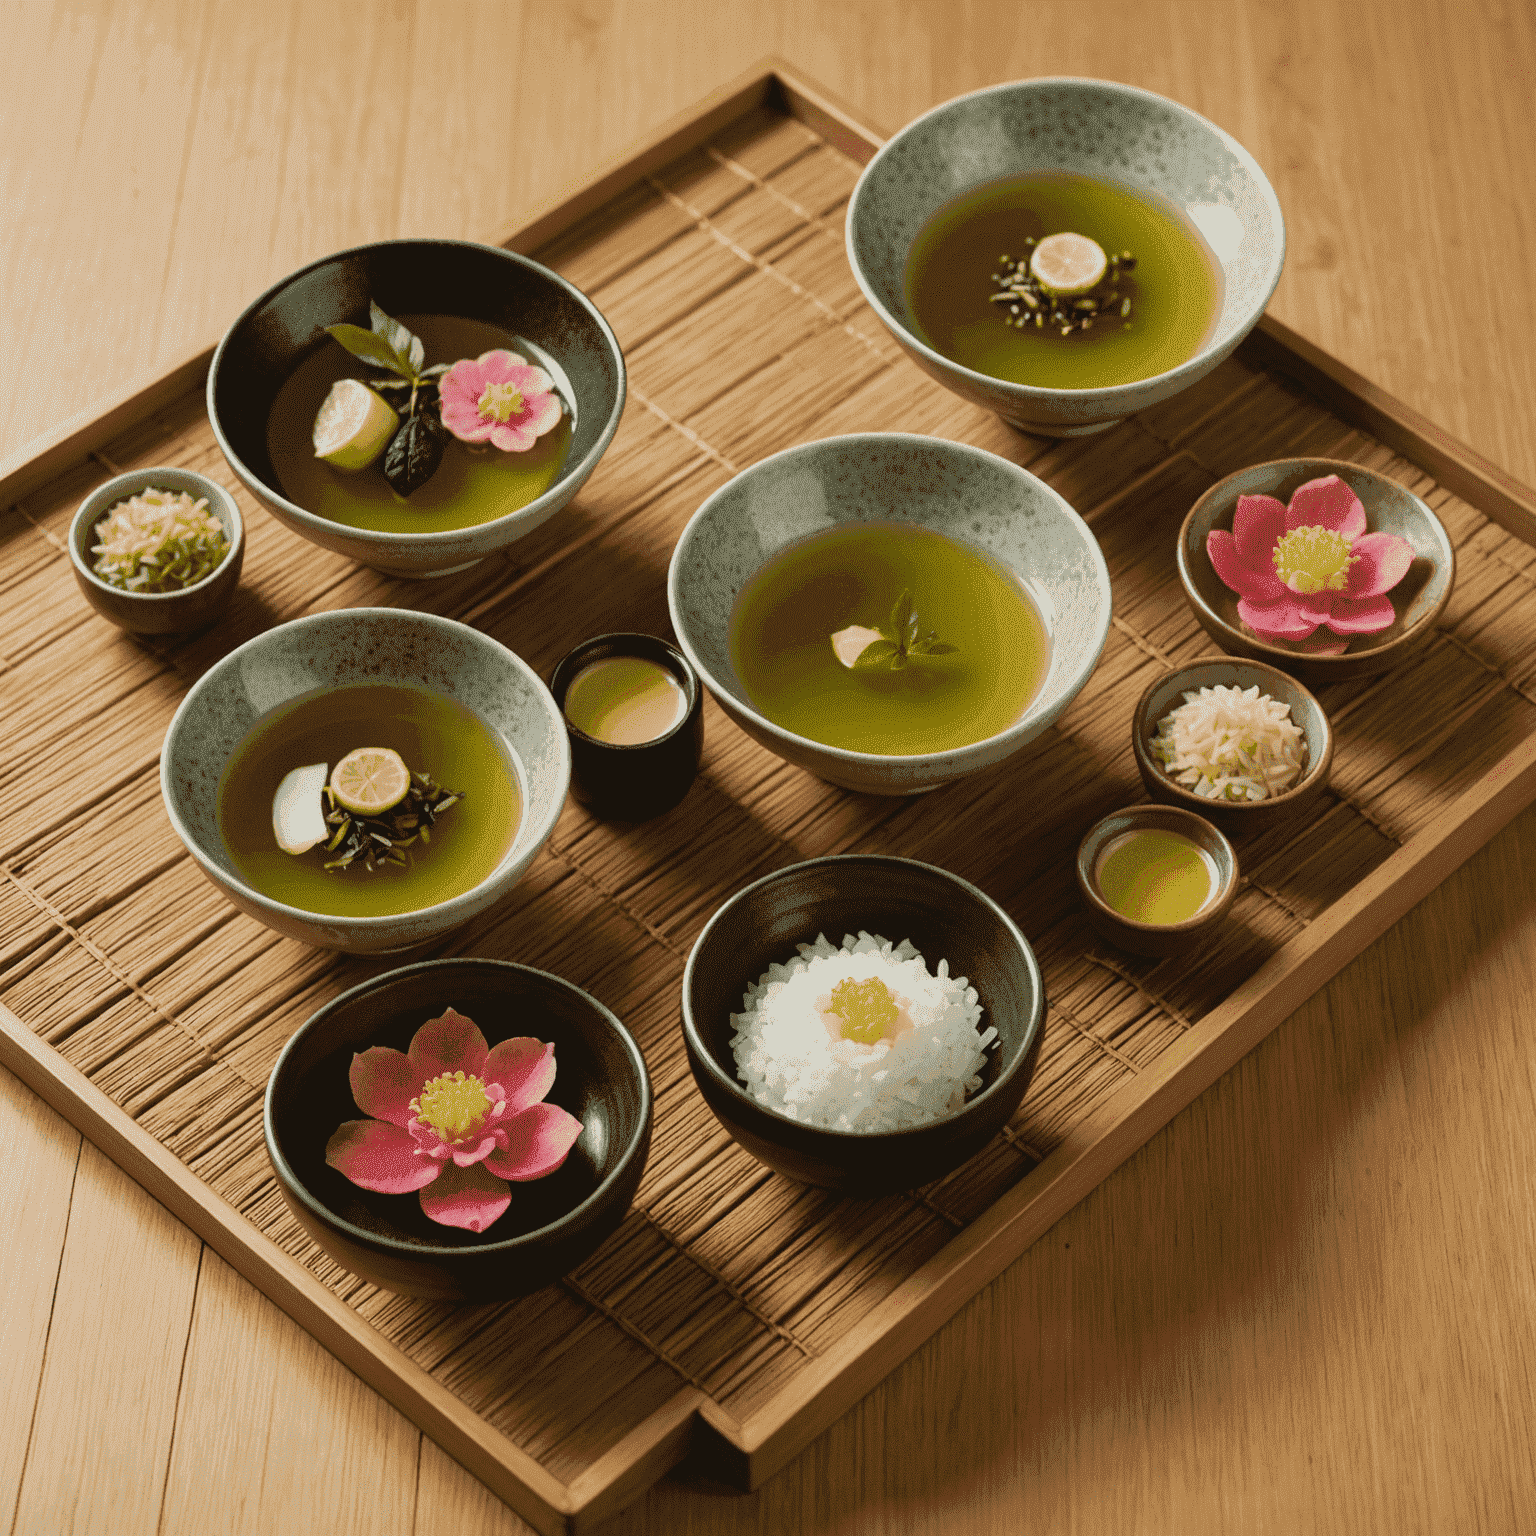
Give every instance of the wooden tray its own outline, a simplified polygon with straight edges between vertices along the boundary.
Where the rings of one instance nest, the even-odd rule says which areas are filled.
[[[245,581],[226,623],[181,645],[133,641],[94,617],[75,591],[63,539],[77,501],[118,466],[188,463],[234,487],[203,414],[207,352],[0,469],[0,670],[6,723],[0,761],[13,792],[0,836],[0,1058],[251,1280],[540,1530],[582,1528],[617,1510],[694,1447],[710,1470],[751,1487],[800,1450],[1126,1157],[1536,795],[1536,550],[1536,497],[1269,320],[1224,368],[1183,395],[1101,436],[1064,443],[1025,437],[954,399],[904,360],[861,300],[842,251],[841,213],[878,134],[773,63],[710,100],[505,242],[538,254],[590,293],[615,326],[631,364],[631,400],[616,444],[572,509],[497,559],[439,583],[397,583],[297,540],[236,491],[250,522]],[[509,899],[442,950],[516,958],[572,978],[625,1018],[646,1052],[658,1097],[653,1152],[636,1206],[615,1238],[564,1283],[505,1306],[452,1308],[379,1293],[323,1259],[288,1216],[269,1173],[260,1128],[262,1087],[283,1041],[318,1004],[384,966],[303,949],[231,910],[179,846],[159,807],[157,755],[169,718],[192,680],[250,634],[307,612],[369,602],[423,607],[479,625],[545,671],[582,636],[612,628],[667,632],[663,579],[672,543],[692,510],[741,466],[804,438],[876,427],[973,441],[1031,467],[1080,509],[1101,539],[1117,593],[1113,630],[1096,676],[1055,730],[1003,768],[914,801],[856,797],[823,784],[760,750],[710,706],[704,773],[685,805],[658,823],[617,831],[569,805],[548,848]],[[1214,478],[1259,459],[1306,453],[1355,459],[1411,484],[1440,513],[1460,551],[1457,589],[1434,642],[1401,673],[1323,691],[1339,737],[1332,793],[1314,822],[1249,837],[1239,848],[1246,879],[1219,946],[1189,962],[1137,961],[1096,944],[1076,905],[1070,855],[1091,820],[1142,795],[1127,738],[1132,702],[1163,665],[1209,651],[1173,576],[1179,519]],[[962,872],[1007,906],[1038,950],[1052,1001],[1039,1071],[1017,1119],[992,1146],[951,1177],[907,1197],[850,1203],[767,1174],[721,1132],[693,1088],[681,1047],[677,990],[691,940],[724,896],[766,870],[815,854],[869,849],[925,858]]]

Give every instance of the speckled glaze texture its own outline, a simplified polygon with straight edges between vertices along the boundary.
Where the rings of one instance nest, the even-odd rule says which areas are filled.
[[[188,469],[152,467],[116,475],[85,498],[72,521],[69,538],[70,559],[81,592],[99,615],[129,632],[145,634],[192,633],[212,623],[226,609],[239,583],[245,549],[244,523],[232,494],[214,480]],[[95,527],[112,506],[150,488],[208,498],[208,510],[220,519],[232,548],[214,572],[192,587],[169,593],[128,592],[104,581],[92,570]]]
[[[1185,107],[1139,88],[1094,79],[1048,78],[999,84],[939,105],[896,134],[866,166],[851,199],[845,230],[850,263],[863,292],[892,334],[919,366],[954,392],[1029,431],[1055,436],[1092,432],[1176,394],[1215,368],[1256,324],[1280,277],[1285,247],[1284,221],[1272,187],[1252,156],[1225,132]],[[943,357],[915,335],[903,288],[907,257],[917,233],[940,207],[967,190],[1004,177],[1048,169],[1101,177],[1158,193],[1185,210],[1206,233],[1223,266],[1223,301],[1213,334],[1194,359],[1150,379],[1101,389],[1059,390],[1016,384],[989,377]]]
[[[1246,468],[1216,483],[1194,504],[1180,531],[1176,564],[1185,596],[1200,625],[1225,652],[1266,663],[1313,686],[1382,673],[1403,663],[1427,642],[1453,591],[1456,569],[1455,548],[1443,525],[1423,500],[1393,480],[1348,461],[1310,458],[1272,461]],[[1217,576],[1206,553],[1206,538],[1214,528],[1230,531],[1239,497],[1265,493],[1286,503],[1300,484],[1336,474],[1361,497],[1369,531],[1393,533],[1411,543],[1416,555],[1407,576],[1388,594],[1398,615],[1392,625],[1377,634],[1354,637],[1343,655],[1311,657],[1282,643],[1263,642],[1243,628],[1237,612],[1238,595]]]
[[[668,605],[681,648],[728,715],[757,741],[788,761],[846,788],[882,795],[923,792],[1005,759],[1047,728],[1085,685],[1104,647],[1110,621],[1111,593],[1107,569],[1095,537],[1065,500],[1035,476],[999,456],[967,445],[925,436],[881,432],[829,438],[782,451],[745,470],[705,501],[688,523],[673,553],[668,579]],[[910,522],[983,548],[1011,569],[1023,583],[1044,616],[1052,647],[1049,671],[1039,693],[1021,719],[1006,731],[969,746],[925,756],[887,756],[849,751],[809,740],[775,725],[753,709],[729,659],[729,624],[734,601],[748,578],[785,544],[843,523],[893,520]]]
[[[1310,813],[1328,784],[1335,745],[1330,722],[1320,703],[1305,687],[1280,670],[1263,663],[1235,658],[1220,657],[1202,659],[1166,673],[1147,687],[1133,712],[1131,728],[1133,751],[1143,783],[1154,800],[1192,810],[1230,833],[1267,827],[1277,821]],[[1184,693],[1214,687],[1246,689],[1252,687],[1289,707],[1292,721],[1302,730],[1307,745],[1302,776],[1284,793],[1258,801],[1219,801],[1200,797],[1170,776],[1151,746],[1161,720],[1185,702]]]
[[[578,289],[539,263],[501,248],[449,240],[393,240],[345,250],[304,267],[261,295],[235,320],[215,351],[207,383],[207,411],[222,452],[243,484],[279,521],[314,543],[391,574],[412,577],[446,574],[504,548],[537,528],[569,503],[591,474],[617,429],[626,397],[626,371],[619,344],[603,316]],[[427,312],[459,315],[496,324],[542,349],[557,366],[557,386],[575,410],[572,442],[565,464],[551,487],[526,507],[490,522],[459,530],[404,535],[351,528],[301,509],[280,493],[266,448],[266,426],[275,394],[297,365],[321,345],[334,345],[323,328],[345,321],[367,326],[370,297],[391,315]]]
[[[391,953],[431,942],[490,906],[518,880],[549,836],[564,804],[570,776],[570,754],[562,717],[539,676],[509,649],[470,627],[448,619],[409,610],[363,608],[310,616],[273,628],[231,652],[195,682],[170,723],[161,757],[161,790],[171,824],[206,874],[235,905],[279,932],[317,947],[361,954]],[[523,800],[522,819],[511,848],[497,869],[477,887],[447,902],[405,914],[355,919],[310,913],[277,902],[247,887],[235,872],[217,825],[217,793],[221,775],[234,749],[258,720],[280,704],[320,689],[370,683],[416,686],[450,697],[475,712],[510,748],[516,761]]]

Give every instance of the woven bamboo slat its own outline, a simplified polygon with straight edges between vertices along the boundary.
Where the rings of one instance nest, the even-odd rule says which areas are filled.
[[[796,1452],[1136,1147],[1536,795],[1536,550],[1536,501],[1463,448],[1271,322],[1195,389],[1098,437],[1066,442],[1029,438],[953,398],[905,362],[858,294],[842,251],[842,212],[878,135],[777,64],[738,82],[509,237],[583,286],[614,324],[631,367],[631,398],[615,445],[571,509],[497,559],[433,584],[399,583],[301,542],[236,491],[249,525],[245,581],[224,623],[183,643],[131,639],[95,618],[76,594],[62,539],[80,497],[120,466],[183,463],[234,486],[202,411],[203,355],[62,433],[0,478],[0,771],[36,789],[12,801],[0,833],[0,1057],[285,1309],[541,1530],[583,1527],[615,1511],[696,1445],[720,1472],[752,1485]],[[633,1212],[605,1247],[558,1286],[506,1305],[458,1308],[392,1297],[337,1268],[306,1239],[278,1197],[261,1142],[260,1095],[282,1043],[317,1005],[386,965],[305,950],[230,909],[181,848],[158,806],[158,747],[175,706],[204,668],[253,633],[304,613],[362,603],[422,607],[478,625],[546,673],[573,643],[601,629],[668,631],[663,578],[674,538],[703,497],[760,456],[813,436],[886,427],[958,437],[1027,465],[1081,510],[1101,541],[1115,587],[1115,619],[1099,671],[1056,729],[1003,768],[914,801],[852,796],[787,767],[708,708],[705,770],[685,806],[655,824],[617,830],[570,804],[546,850],[510,898],[439,951],[508,957],[568,976],[615,1010],[642,1043],[657,1093],[654,1151]],[[1432,644],[1399,672],[1322,691],[1339,737],[1332,789],[1316,819],[1242,840],[1243,887],[1219,943],[1188,960],[1138,961],[1097,943],[1076,904],[1070,855],[1091,820],[1142,795],[1128,744],[1130,707],[1158,669],[1210,650],[1179,593],[1171,552],[1183,512],[1217,478],[1249,462],[1300,453],[1355,459],[1410,485],[1436,509],[1458,545],[1458,587]],[[678,1029],[678,982],[692,940],[717,903],[754,876],[804,857],[859,849],[940,862],[982,886],[1009,910],[1037,948],[1052,1003],[1037,1076],[1014,1123],[968,1166],[914,1194],[854,1203],[768,1175],[721,1132],[691,1084]]]

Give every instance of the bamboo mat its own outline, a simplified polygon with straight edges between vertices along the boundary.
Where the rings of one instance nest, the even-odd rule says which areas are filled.
[[[497,559],[433,584],[395,582],[298,540],[235,490],[249,523],[244,585],[216,630],[177,645],[132,640],[95,617],[75,590],[63,539],[76,504],[111,471],[146,463],[188,465],[234,488],[194,390],[0,517],[0,767],[13,789],[0,833],[0,1000],[230,1204],[473,1411],[569,1484],[682,1392],[701,1393],[738,1424],[782,1400],[906,1279],[948,1246],[1125,1085],[1144,1075],[1277,952],[1536,730],[1536,551],[1278,377],[1234,360],[1181,396],[1100,436],[1061,443],[1025,437],[946,393],[905,361],[860,298],[842,251],[842,216],[859,167],[799,122],[759,111],[642,182],[537,254],[589,293],[616,329],[630,365],[630,400],[615,444],[572,508]],[[1079,509],[1100,539],[1115,587],[1115,619],[1098,673],[1056,727],[1002,768],[913,801],[856,796],[821,783],[761,750],[708,704],[704,771],[687,801],[661,821],[618,829],[569,804],[548,846],[506,902],[435,952],[511,958],[567,976],[615,1010],[642,1044],[656,1091],[654,1149],[634,1210],[603,1249],[561,1284],[504,1306],[450,1307],[381,1293],[325,1260],[285,1211],[261,1143],[261,1092],[283,1042],[321,1002],[388,965],[319,953],[278,937],[226,905],[179,845],[159,805],[158,748],[175,707],[202,670],[250,635],[304,613],[366,603],[421,607],[475,624],[547,674],[574,642],[605,629],[668,632],[664,575],[674,539],[700,502],[744,465],[809,437],[879,429],[925,432],[975,443],[1032,468]],[[1100,945],[1079,912],[1070,863],[1081,832],[1104,812],[1144,798],[1129,748],[1131,705],[1160,669],[1212,650],[1184,603],[1173,568],[1174,539],[1186,509],[1216,479],[1250,462],[1302,453],[1354,459],[1408,484],[1436,510],[1458,546],[1459,582],[1435,640],[1401,672],[1321,691],[1339,738],[1330,795],[1310,825],[1284,825],[1238,841],[1245,880],[1219,943],[1193,957],[1153,963]],[[852,1202],[772,1176],[728,1140],[695,1092],[682,1048],[677,995],[688,947],[717,904],[754,877],[801,858],[866,849],[932,861],[975,881],[1013,915],[1038,952],[1051,1002],[1037,1074],[1018,1116],[991,1146],[951,1177],[906,1196]]]

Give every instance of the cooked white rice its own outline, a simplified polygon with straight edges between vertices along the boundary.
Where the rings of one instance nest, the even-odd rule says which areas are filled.
[[[982,1010],[965,977],[951,978],[945,958],[931,974],[921,954],[905,939],[898,945],[863,931],[834,948],[823,934],[784,964],[775,964],[747,989],[731,1042],[741,1079],[756,1100],[806,1124],[859,1133],[885,1132],[925,1124],[955,1113],[978,1087],[995,1028],[978,1031]],[[909,1031],[869,1044],[832,1036],[823,1017],[833,988],[842,980],[865,981],[873,976],[884,982],[913,1023]]]

